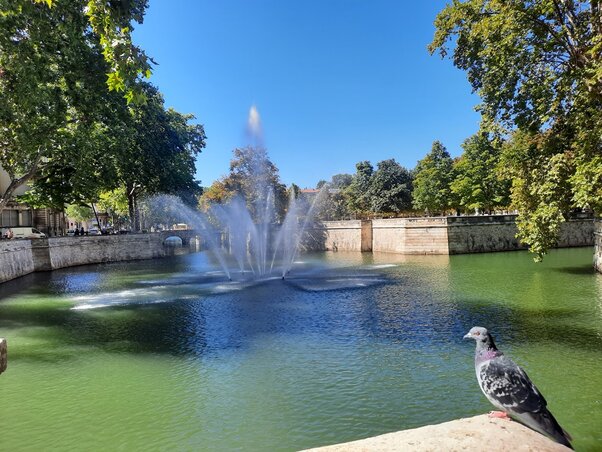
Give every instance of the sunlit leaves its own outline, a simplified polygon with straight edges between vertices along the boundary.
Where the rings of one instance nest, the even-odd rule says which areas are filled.
[[[600,189],[602,144],[602,14],[599,1],[513,0],[453,0],[439,14],[435,22],[436,32],[429,49],[432,53],[438,50],[444,58],[451,53],[454,65],[467,71],[468,81],[483,100],[478,109],[483,116],[482,126],[485,130],[511,138],[512,145],[507,147],[505,159],[513,175],[512,203],[520,212],[519,222],[520,236],[539,257],[553,244],[561,222],[570,206],[600,210],[602,206]]]

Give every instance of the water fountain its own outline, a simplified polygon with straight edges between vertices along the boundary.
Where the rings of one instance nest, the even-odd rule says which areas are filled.
[[[248,190],[242,191],[225,203],[211,205],[204,214],[189,208],[176,198],[169,196],[154,197],[150,202],[150,209],[167,211],[172,218],[177,218],[198,230],[208,249],[214,254],[227,277],[260,279],[266,279],[276,276],[284,278],[291,269],[305,231],[312,218],[314,207],[320,199],[321,193],[309,202],[291,191],[286,209],[282,212],[277,211],[275,191],[276,182],[270,172],[270,163],[263,148],[261,122],[257,108],[252,106],[249,112],[247,126],[248,141],[253,144],[244,150],[249,161],[244,163],[250,166],[242,185],[246,186]]]
[[[155,196],[148,201],[150,209],[166,211],[172,218],[176,218],[197,230],[208,250],[215,256],[228,279],[267,279],[277,276],[284,279],[292,267],[299,250],[304,233],[311,221],[318,196],[311,203],[291,193],[283,220],[277,221],[273,190],[267,186],[260,186],[256,191],[259,195],[257,199],[249,201],[238,195],[225,204],[215,204],[205,213],[186,207],[177,197],[166,195]]]

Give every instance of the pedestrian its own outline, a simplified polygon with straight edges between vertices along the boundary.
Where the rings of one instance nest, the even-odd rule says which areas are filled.
[[[83,236],[84,236],[84,227],[82,226],[80,230],[80,235]]]
[[[79,229],[76,227],[74,231],[74,236],[79,236]]]
[[[6,238],[8,239],[12,239],[13,237],[13,232],[11,228],[8,228],[7,232],[6,233]]]

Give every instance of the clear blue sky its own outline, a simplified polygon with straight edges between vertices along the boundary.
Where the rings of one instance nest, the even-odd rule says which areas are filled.
[[[279,169],[282,181],[308,187],[337,173],[354,173],[357,161],[370,160],[375,167],[378,161],[390,158],[411,169],[429,151],[433,140],[440,139],[454,157],[461,153],[460,143],[478,129],[479,115],[473,110],[479,98],[472,94],[464,73],[437,55],[431,57],[426,50],[434,31],[433,20],[446,1],[358,0],[151,0],[144,24],[137,27],[133,40],[159,63],[151,79],[164,94],[167,105],[183,113],[193,113],[204,127],[207,135],[207,147],[197,160],[197,176],[205,187],[227,172],[233,149],[248,142],[245,130],[250,107],[255,104],[261,118],[265,144],[271,159]]]

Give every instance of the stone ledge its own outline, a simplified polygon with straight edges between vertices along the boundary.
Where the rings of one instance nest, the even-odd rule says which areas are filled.
[[[570,449],[557,443],[517,422],[504,419],[490,418],[486,415],[481,415],[468,418],[391,433],[356,441],[311,449],[312,452],[339,452],[432,451],[451,451],[484,450],[492,452],[535,451],[548,452],[556,452],[569,451]]]

